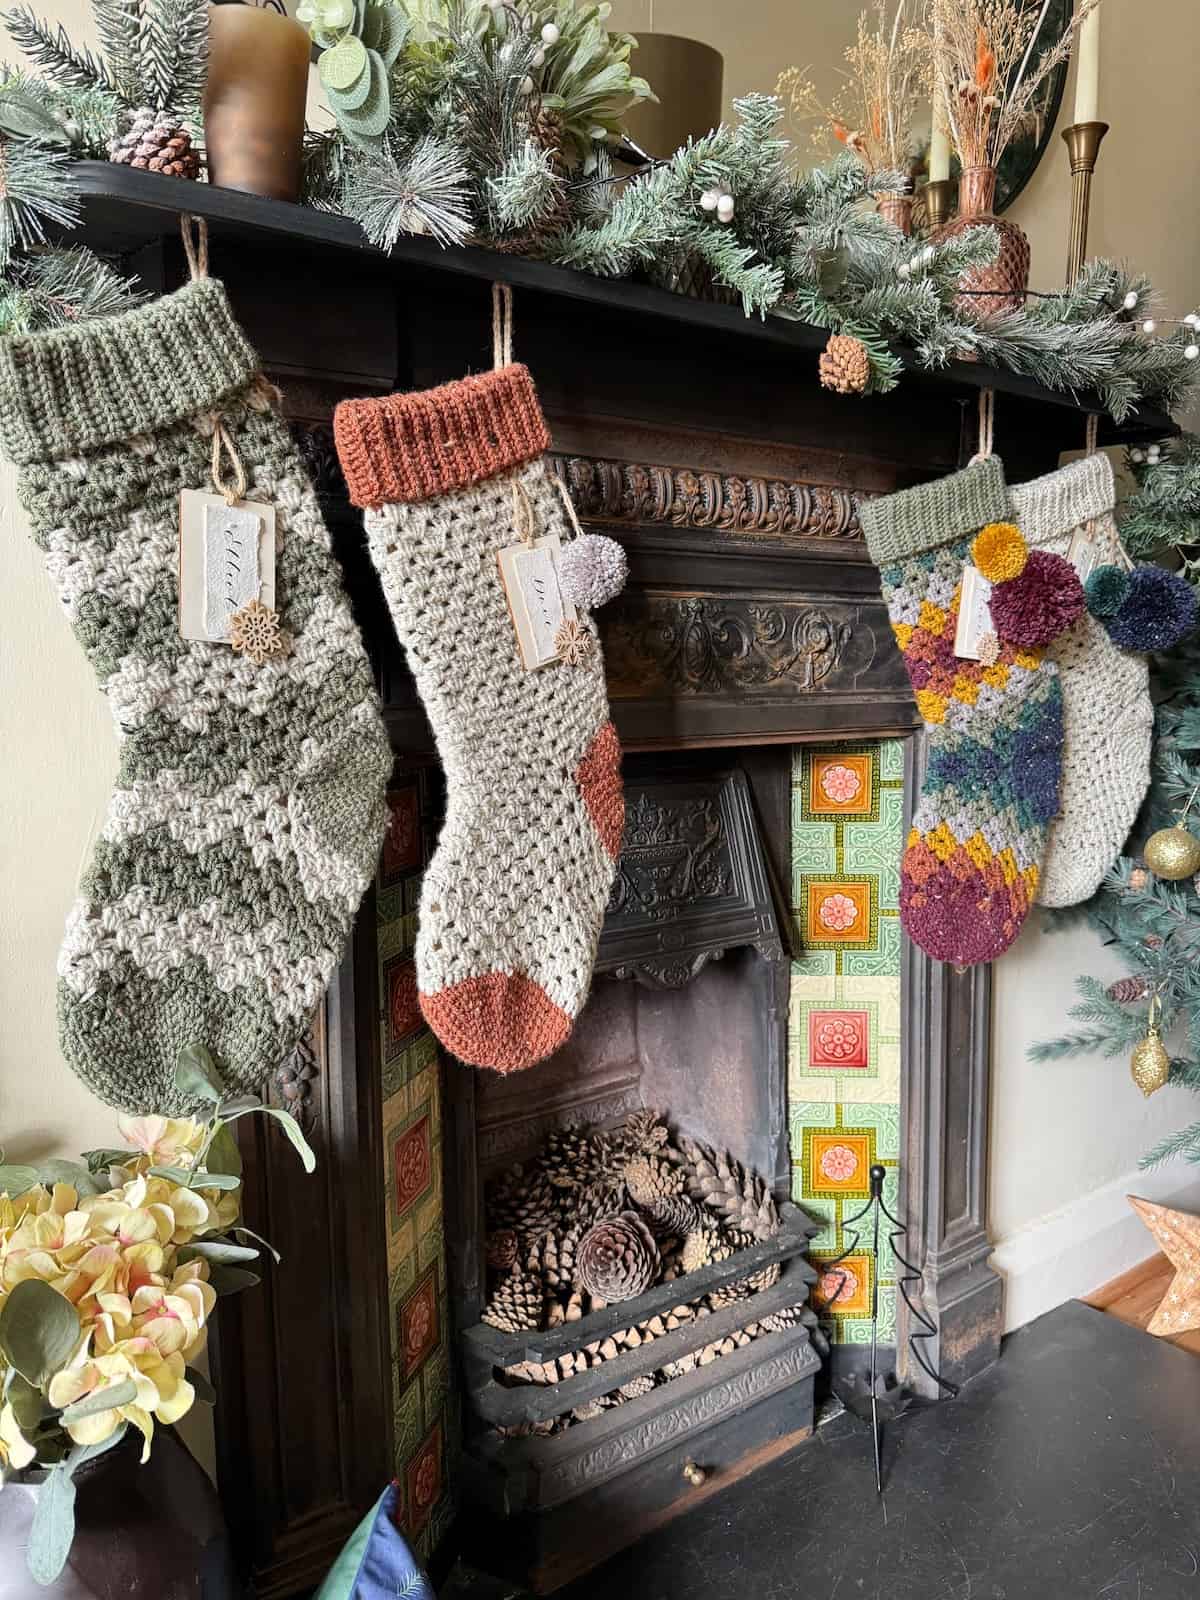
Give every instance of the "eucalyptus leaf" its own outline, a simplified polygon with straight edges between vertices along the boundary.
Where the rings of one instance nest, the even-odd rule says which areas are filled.
[[[7,1362],[32,1384],[40,1388],[69,1361],[81,1337],[79,1318],[71,1302],[41,1279],[25,1279],[16,1284],[0,1306],[0,1350]]]
[[[242,1158],[235,1139],[230,1128],[225,1121],[221,1121],[214,1132],[205,1157],[205,1170],[210,1174],[216,1173],[229,1175],[240,1178],[242,1171]],[[242,1114],[249,1114],[249,1110]]]
[[[212,1287],[219,1296],[232,1294],[257,1285],[262,1281],[260,1276],[241,1267],[215,1263],[210,1267],[209,1280]]]
[[[93,1176],[113,1165],[126,1165],[137,1153],[129,1149],[98,1148],[82,1152],[83,1158]]]
[[[240,1186],[241,1179],[233,1175],[205,1170],[186,1169],[172,1166],[154,1166],[148,1169],[148,1175],[163,1178],[181,1187],[189,1187],[200,1189],[234,1190]]]
[[[200,1371],[192,1367],[186,1367],[185,1376],[187,1380],[193,1387],[197,1402],[208,1405],[215,1405],[217,1397],[216,1390],[208,1378]]]
[[[254,1240],[261,1248],[271,1255],[277,1265],[282,1261],[281,1255],[267,1240],[245,1225],[240,1224],[230,1230],[235,1234],[247,1237]]]
[[[131,1380],[125,1380],[90,1393],[63,1409],[60,1419],[64,1425],[71,1425],[86,1418],[133,1403],[137,1397],[137,1385]]]
[[[282,1126],[290,1141],[300,1156],[304,1170],[309,1175],[316,1169],[316,1156],[295,1119],[289,1112],[276,1108],[264,1108],[267,1115],[271,1116]]]
[[[38,1185],[38,1170],[31,1166],[12,1164],[0,1166],[0,1193],[6,1193],[11,1197],[15,1197]]]
[[[6,1399],[12,1407],[13,1413],[22,1432],[28,1436],[38,1428],[49,1409],[41,1389],[30,1382],[13,1369],[10,1369],[10,1380],[6,1390]]]
[[[72,1457],[68,1457],[54,1467],[40,1489],[31,1523],[27,1548],[27,1563],[29,1571],[37,1583],[47,1586],[55,1582],[66,1565],[75,1531],[75,1505],[76,1491],[72,1476]]]
[[[255,1248],[237,1245],[220,1239],[205,1239],[193,1241],[179,1250],[178,1257],[181,1262],[197,1258],[228,1264],[256,1260],[260,1258],[260,1252]]]
[[[203,1100],[216,1105],[225,1094],[225,1085],[209,1051],[200,1043],[190,1043],[178,1052],[175,1075],[176,1087],[187,1105],[193,1105]]]
[[[9,86],[0,90],[0,134],[12,139],[37,139],[44,144],[69,146],[70,140],[62,125],[46,107],[33,97],[21,94],[19,90]]]
[[[87,1166],[82,1163],[56,1159],[43,1162],[38,1169],[39,1181],[48,1187],[58,1184],[64,1184],[74,1188],[81,1198],[94,1196],[101,1191]]]
[[[321,54],[318,64],[319,73],[323,86],[340,92],[358,81],[368,62],[368,52],[363,40],[352,35],[347,35],[332,48]]]
[[[329,86],[325,86],[330,105],[336,114],[345,111],[356,111],[364,105],[370,94],[373,81],[369,56],[364,61],[360,76],[346,90],[336,90]]]

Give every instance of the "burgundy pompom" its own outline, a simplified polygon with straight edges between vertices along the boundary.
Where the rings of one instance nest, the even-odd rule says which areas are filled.
[[[1137,565],[1130,574],[1127,596],[1118,610],[1106,623],[1113,642],[1122,649],[1144,652],[1168,650],[1194,630],[1197,618],[1197,595],[1191,584],[1179,575],[1152,563]]]
[[[993,586],[990,602],[990,610],[996,633],[1005,642],[1024,647],[1048,644],[1078,619],[1085,609],[1085,596],[1077,573],[1072,565],[1062,557],[1047,551],[1033,550],[1019,576]]]

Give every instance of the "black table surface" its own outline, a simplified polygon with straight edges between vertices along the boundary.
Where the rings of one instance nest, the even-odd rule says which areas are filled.
[[[884,1439],[884,1498],[875,1497],[869,1429],[848,1414],[835,1418],[785,1461],[760,1471],[559,1593],[561,1600],[1046,1600],[1200,1600],[1200,1359],[1074,1301],[1007,1337],[1000,1361],[951,1401],[909,1412],[891,1425]],[[467,1586],[463,1594],[511,1596],[513,1589]]]

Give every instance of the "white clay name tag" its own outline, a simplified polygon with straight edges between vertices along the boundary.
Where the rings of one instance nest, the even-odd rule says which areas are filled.
[[[555,636],[563,621],[576,621],[576,608],[564,600],[559,583],[558,570],[561,548],[558,535],[548,535],[527,543],[504,547],[497,552],[500,574],[525,669],[533,670],[558,660]]]
[[[961,659],[981,660],[980,645],[985,636],[995,632],[988,605],[991,594],[991,583],[972,565],[966,565],[963,571],[954,647],[954,654]]]
[[[237,500],[231,507],[220,494],[188,489],[180,494],[179,589],[179,625],[182,638],[228,644],[232,614],[257,599],[273,610],[275,602],[275,508],[268,504]]]
[[[1066,554],[1066,559],[1075,569],[1081,583],[1085,583],[1091,574],[1102,562],[1101,541],[1095,536],[1094,531],[1087,523],[1075,530]]]

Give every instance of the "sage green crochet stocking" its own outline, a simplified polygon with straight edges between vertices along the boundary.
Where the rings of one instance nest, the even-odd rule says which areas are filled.
[[[256,1089],[302,1036],[334,970],[381,845],[389,753],[364,652],[309,482],[219,283],[205,278],[161,300],[112,318],[0,344],[0,445],[20,470],[20,493],[63,605],[111,706],[121,743],[116,787],[59,956],[61,1044],[72,1067],[103,1100],[129,1111],[183,1111],[173,1078],[178,1051],[192,1041],[206,1045],[232,1088]],[[220,417],[248,476],[247,497],[276,507],[275,605],[291,647],[259,665],[226,645],[184,640],[178,630],[178,506],[181,489],[209,487],[215,415]]]

